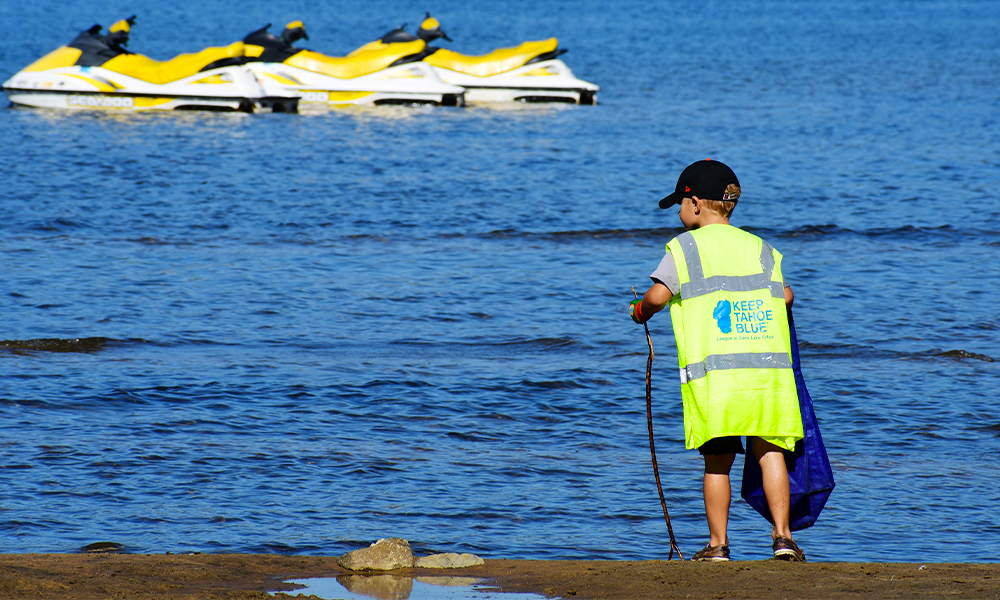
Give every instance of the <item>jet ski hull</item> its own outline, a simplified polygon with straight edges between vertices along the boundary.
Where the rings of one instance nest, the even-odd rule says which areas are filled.
[[[394,66],[366,75],[350,78],[339,78],[282,63],[262,62],[254,62],[247,64],[268,94],[297,94],[300,98],[300,105],[303,109],[355,105],[408,104],[427,104],[451,106],[463,106],[465,101],[465,91],[462,87],[443,83],[431,65],[420,62],[412,62]]]
[[[100,67],[71,66],[42,71],[21,71],[4,83],[2,89],[13,105],[42,108],[78,110],[140,111],[195,110],[259,112],[257,111],[297,112],[298,96],[279,94],[269,96],[246,67],[230,66],[203,71],[177,81],[164,84],[151,83]]]
[[[560,59],[552,59],[529,64],[495,75],[484,77],[467,74],[434,65],[433,67],[443,82],[466,88],[465,98],[468,103],[529,102],[557,102],[583,104],[596,104],[597,92],[601,89],[597,85],[576,78],[568,66]]]

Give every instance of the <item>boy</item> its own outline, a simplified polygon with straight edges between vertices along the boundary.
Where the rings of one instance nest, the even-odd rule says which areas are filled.
[[[698,448],[705,461],[703,492],[711,541],[692,558],[698,561],[729,561],[727,530],[731,493],[729,473],[737,453],[745,453],[740,436],[747,436],[747,444],[762,468],[765,495],[773,518],[772,547],[775,559],[805,561],[805,556],[792,539],[789,524],[789,479],[782,450],[794,451],[795,441],[804,437],[790,354],[790,336],[786,310],[793,298],[791,287],[782,284],[781,255],[761,239],[728,224],[740,194],[739,182],[732,170],[722,162],[706,160],[691,164],[681,174],[674,192],[660,201],[662,210],[679,203],[679,218],[687,231],[668,242],[665,256],[651,277],[654,283],[641,299],[630,302],[629,311],[635,323],[642,323],[669,305],[679,356],[686,448]]]

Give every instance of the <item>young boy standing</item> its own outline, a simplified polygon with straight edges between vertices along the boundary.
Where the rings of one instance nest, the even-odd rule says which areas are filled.
[[[740,195],[739,182],[732,170],[722,162],[706,160],[691,164],[681,173],[674,192],[660,201],[662,210],[679,204],[679,218],[687,231],[668,241],[664,258],[650,277],[654,282],[641,299],[630,302],[629,311],[635,323],[643,323],[668,305],[678,349],[686,447],[699,450],[705,461],[703,492],[711,541],[692,558],[699,561],[729,561],[727,529],[731,494],[729,472],[737,454],[746,453],[740,436],[747,436],[747,445],[762,468],[764,492],[773,518],[772,549],[776,559],[805,561],[805,556],[792,539],[789,523],[789,481],[783,451],[791,451],[804,435],[791,359],[789,326],[786,311],[793,298],[791,288],[784,284],[781,268],[782,255],[758,237],[728,224]]]

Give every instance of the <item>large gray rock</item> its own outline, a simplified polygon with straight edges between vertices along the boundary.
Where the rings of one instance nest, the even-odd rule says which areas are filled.
[[[338,559],[338,565],[349,570],[367,570],[382,571],[413,567],[414,560],[410,546],[407,540],[399,538],[379,539],[369,547],[349,552]]]
[[[484,564],[484,560],[475,555],[467,553],[460,554],[454,553],[446,553],[442,554],[436,554],[425,557],[421,557],[416,559],[414,566],[425,568],[441,568],[439,569],[470,567]]]

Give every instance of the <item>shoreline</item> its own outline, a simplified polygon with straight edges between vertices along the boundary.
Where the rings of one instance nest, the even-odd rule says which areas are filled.
[[[490,559],[480,566],[455,569],[403,569],[376,574],[385,577],[452,577],[475,578],[502,592],[532,593],[554,598],[602,599],[737,598],[784,598],[847,599],[864,595],[879,598],[1000,598],[1000,564],[912,563],[792,563],[773,561],[748,561],[724,563],[705,563],[652,561]],[[316,577],[361,576],[336,565],[338,557],[230,554],[139,555],[131,554],[0,554],[0,597],[7,599],[68,599],[125,598],[137,600],[160,598],[199,600],[219,597],[233,600],[295,597],[295,587],[285,580]],[[269,592],[283,592],[291,596],[273,595]]]

